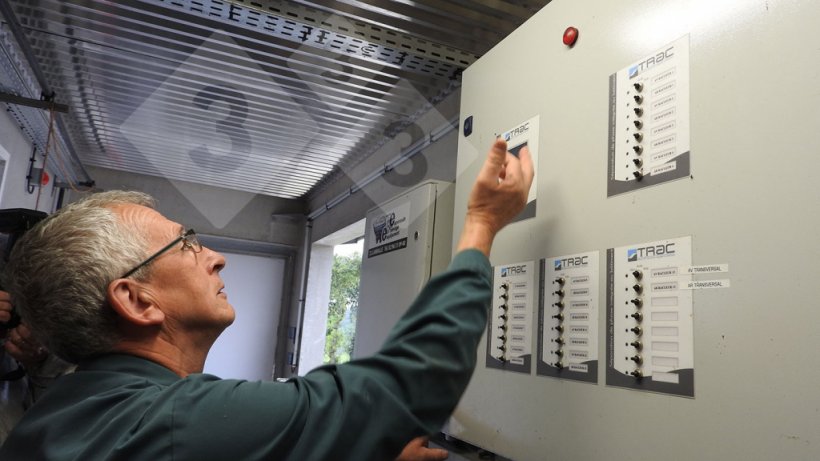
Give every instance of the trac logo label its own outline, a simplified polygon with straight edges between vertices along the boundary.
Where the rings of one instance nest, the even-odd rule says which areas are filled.
[[[659,64],[666,60],[671,59],[674,55],[674,47],[670,47],[664,51],[659,53],[654,56],[650,57],[636,65],[628,69],[629,78],[631,79]]]
[[[501,277],[513,276],[518,275],[522,275],[526,274],[526,265],[519,265],[517,266],[510,266],[501,268]]]
[[[630,249],[627,250],[627,258],[629,262],[634,262],[640,260],[654,258],[674,256],[675,254],[675,243],[670,243],[666,244]]]
[[[522,125],[504,134],[505,141],[509,141],[513,138],[528,132],[529,128],[529,122],[527,122]]]
[[[554,270],[561,270],[588,266],[588,256],[581,256],[579,257],[574,257],[562,259],[558,259],[554,260]]]

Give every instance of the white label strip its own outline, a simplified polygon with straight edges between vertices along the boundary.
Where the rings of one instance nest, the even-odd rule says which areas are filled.
[[[693,274],[716,273],[724,273],[729,272],[729,264],[714,264],[712,265],[705,265],[685,267],[681,269],[684,273]]]
[[[586,364],[576,364],[572,363],[570,365],[569,363],[569,368],[571,371],[587,373],[588,371],[588,365]]]
[[[730,287],[730,279],[720,279],[718,280],[714,280],[692,281],[688,282],[686,286],[681,286],[681,289],[689,289],[694,290],[701,289],[724,288]]]

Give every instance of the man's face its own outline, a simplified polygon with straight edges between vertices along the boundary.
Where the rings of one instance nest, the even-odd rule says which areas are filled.
[[[203,341],[208,348],[222,331],[234,321],[235,311],[228,301],[219,272],[225,265],[225,257],[205,247],[199,253],[183,248],[183,241],[150,263],[150,277],[144,284],[144,295],[149,297],[165,315],[164,329],[172,334],[182,334],[195,341]],[[117,209],[122,219],[129,220],[146,232],[150,243],[148,254],[152,254],[180,236],[183,228],[180,224],[170,221],[153,209],[137,205],[123,205]]]

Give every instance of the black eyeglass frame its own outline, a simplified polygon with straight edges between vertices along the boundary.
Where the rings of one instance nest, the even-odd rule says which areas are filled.
[[[184,245],[183,249],[188,248],[198,254],[201,250],[201,245],[196,236],[196,232],[192,228],[185,231],[178,237],[130,270],[119,278],[127,278],[143,267],[149,264],[154,260],[172,248],[180,242],[184,240]]]

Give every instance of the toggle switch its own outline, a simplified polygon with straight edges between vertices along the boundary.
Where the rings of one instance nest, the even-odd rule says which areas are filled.
[[[636,284],[632,286],[633,290],[637,293],[639,294],[642,293],[643,288],[641,284],[636,283]]]
[[[632,273],[633,276],[638,280],[642,279],[643,274],[642,273],[640,270],[634,270]]]
[[[629,358],[629,360],[631,360],[635,362],[636,364],[641,365],[643,362],[642,358],[640,355],[636,355]]]
[[[636,116],[640,117],[643,115],[644,111],[643,109],[639,107],[636,107],[633,109]]]
[[[642,308],[642,299],[638,298],[636,298],[629,301],[632,303],[637,307],[635,308]]]
[[[643,125],[643,122],[640,120],[634,120],[633,123],[637,130],[638,129],[642,129]]]
[[[499,335],[501,336],[496,337],[500,340],[504,342],[506,342],[506,335]]]
[[[498,356],[497,359],[503,363],[507,362],[506,361],[506,358],[502,355],[500,356]]]
[[[637,340],[636,341],[630,342],[629,345],[640,351],[641,349],[642,351],[642,342]]]
[[[631,331],[636,335],[639,336],[643,335],[642,334],[642,328],[638,326],[637,326],[630,329],[628,330]]]
[[[552,328],[552,329],[561,333],[564,331],[564,327],[561,325],[559,325]]]
[[[556,290],[558,291],[553,292],[553,295],[558,295],[556,296],[562,297],[566,294],[565,293],[563,289]]]
[[[643,162],[640,158],[636,158],[632,160],[636,167],[640,168],[642,166]]]
[[[500,304],[499,309],[500,309],[504,311],[506,311],[508,310],[508,306],[506,303],[501,305]]]
[[[560,370],[561,369],[563,369],[563,363],[560,361],[556,362],[552,365]]]
[[[508,282],[504,282],[500,287],[502,289],[506,291],[509,290],[509,284]]]
[[[506,293],[503,293],[498,297],[505,300],[503,301],[507,301],[509,297],[510,296]]]
[[[641,379],[643,376],[643,374],[641,370],[639,369],[637,369],[629,373],[631,375],[638,379]]]
[[[564,285],[566,281],[564,277],[559,277],[554,280],[554,283],[556,283],[562,286]]]
[[[558,350],[552,351],[552,353],[559,357],[562,357],[563,355],[563,351],[559,349]]]
[[[508,328],[506,325],[500,325],[496,328],[498,328],[505,332],[509,329]]]
[[[642,104],[644,97],[640,95],[635,95],[633,99],[638,104]]]
[[[503,352],[507,351],[506,350],[506,347],[503,345],[499,346],[496,348],[500,350]]]
[[[551,316],[552,318],[557,319],[560,321],[562,321],[564,320],[564,316],[562,313],[558,313],[558,314]]]
[[[642,322],[643,318],[643,314],[640,313],[640,312],[636,312],[632,314],[629,316],[633,318],[638,322]]]
[[[559,337],[553,340],[556,344],[562,345],[566,343],[565,342],[563,338],[559,336]]]
[[[563,301],[559,301],[555,303],[553,303],[553,306],[558,307],[556,308],[563,309],[564,307],[564,303]]]
[[[632,173],[635,178],[639,181],[643,178],[644,174],[640,171],[635,171]]]
[[[640,145],[635,145],[632,147],[635,152],[637,155],[641,155],[643,151],[643,147]]]
[[[507,316],[506,314],[502,314],[497,317],[503,321],[506,321],[508,317]]]
[[[638,92],[642,92],[644,87],[643,83],[637,82],[633,84],[634,89]]]
[[[638,142],[642,142],[643,138],[643,134],[640,132],[635,132],[637,133],[633,133],[633,135],[634,139]]]

